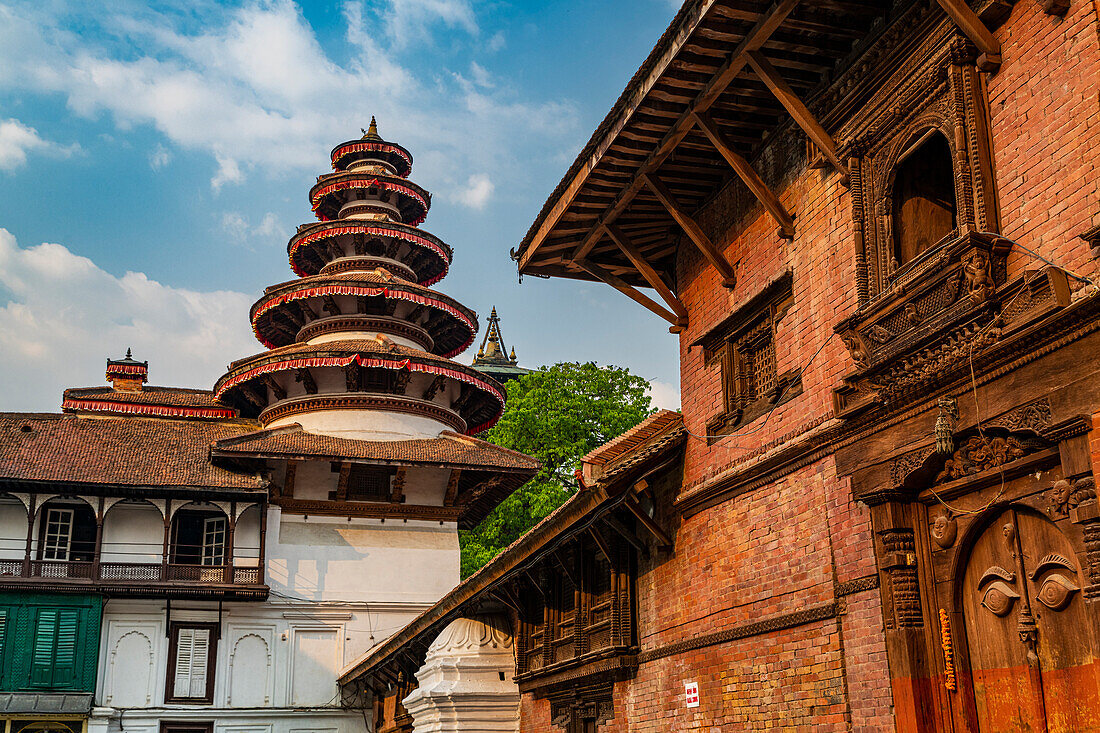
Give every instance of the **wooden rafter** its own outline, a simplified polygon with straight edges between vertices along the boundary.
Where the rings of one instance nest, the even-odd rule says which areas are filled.
[[[613,224],[607,224],[604,228],[609,237],[631,261],[642,276],[661,297],[675,314],[677,318],[676,326],[687,326],[688,310],[671,290],[653,267],[625,233]]]
[[[771,215],[779,226],[780,235],[787,238],[794,238],[794,221],[791,215],[747,160],[736,152],[721,132],[713,120],[707,114],[699,113],[694,115],[696,124],[759,201]]]
[[[748,62],[759,77],[832,165],[843,177],[846,186],[849,172],[837,155],[834,141],[806,107],[787,83],[761,52],[751,51],[746,54]]]
[[[601,281],[611,286],[633,300],[669,322],[675,327],[679,328],[677,316],[609,271],[598,265],[586,260],[576,260],[576,265]]]
[[[661,549],[667,549],[672,547],[673,543],[671,539],[655,520],[651,517],[640,507],[635,499],[631,498],[624,502],[625,507],[638,521],[643,526],[653,535]]]
[[[692,217],[685,212],[667,187],[657,177],[646,174],[642,177],[644,183],[652,192],[672,217],[721,275],[723,285],[728,288],[733,288],[736,283],[735,269]]]
[[[695,126],[693,113],[704,112],[711,107],[747,64],[746,52],[762,47],[798,4],[801,0],[780,0],[769,13],[760,20],[703,87],[685,112],[680,115],[652,152],[645,158],[600,217],[596,225],[588,233],[574,251],[571,260],[584,259],[603,235],[603,225],[613,222],[630,204],[634,197],[644,186],[644,176],[660,167]],[[570,204],[580,188],[579,184],[559,199],[555,208],[562,208],[556,217],[547,217],[532,243],[538,242],[557,222],[559,217]],[[538,248],[531,245],[520,260],[521,271]],[[597,166],[595,160],[581,172],[586,176]]]
[[[956,25],[978,49],[980,54],[976,64],[984,71],[995,71],[1001,63],[1001,48],[999,43],[980,18],[969,6],[964,0],[936,0]]]

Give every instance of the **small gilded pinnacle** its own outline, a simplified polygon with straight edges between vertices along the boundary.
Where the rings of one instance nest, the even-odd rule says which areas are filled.
[[[381,139],[378,131],[375,117],[372,115],[370,124],[367,130],[360,129],[364,132],[363,139]]]

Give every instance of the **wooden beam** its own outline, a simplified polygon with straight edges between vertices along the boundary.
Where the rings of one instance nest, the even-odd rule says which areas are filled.
[[[1001,49],[1000,44],[978,16],[968,5],[965,0],[936,0],[956,25],[978,49],[981,54],[977,60],[977,65],[984,71],[994,72],[999,68],[1001,61]]]
[[[610,549],[600,531],[594,526],[589,526],[588,531],[600,551],[608,562],[613,569],[616,565],[611,554]]]
[[[647,174],[642,177],[645,185],[650,189],[672,217],[699,249],[707,259],[718,271],[722,278],[722,284],[728,288],[733,288],[736,283],[736,276],[734,268],[727,260],[697,223],[684,211],[680,207],[667,187],[656,177]]]
[[[817,121],[791,88],[761,52],[751,51],[746,54],[749,63],[758,76],[834,167],[843,177],[844,184],[847,185],[848,171],[837,155],[835,143],[831,137]]]
[[[677,316],[615,275],[600,266],[586,260],[580,260],[573,263],[598,279],[618,290],[631,299],[668,321],[675,326],[677,325]]]
[[[782,0],[773,7],[770,13],[759,21],[706,84],[689,107],[675,122],[656,147],[639,166],[631,179],[601,216],[597,224],[585,237],[574,251],[572,259],[584,259],[602,236],[602,225],[611,222],[628,207],[634,196],[644,185],[643,176],[659,167],[694,128],[693,113],[705,111],[711,107],[747,64],[746,52],[762,47],[788,16],[799,5],[800,0]],[[520,260],[521,272],[551,228],[543,226]],[[595,160],[586,167],[587,172],[595,169],[599,161]]]
[[[748,161],[736,152],[724,137],[712,118],[704,113],[697,113],[693,115],[696,124],[708,138],[714,147],[729,164],[757,199],[771,215],[779,226],[780,237],[791,239],[794,235],[794,219]]]
[[[672,547],[673,543],[671,539],[654,519],[647,514],[632,497],[624,501],[624,506],[631,512],[643,527],[645,527],[656,539],[661,549],[668,549]]]
[[[644,553],[647,549],[644,543],[638,538],[636,534],[632,531],[620,520],[616,517],[609,514],[604,519],[608,526],[617,533],[637,550]]]
[[[718,0],[705,0],[691,10],[665,52],[657,61],[646,76],[637,86],[628,103],[617,117],[598,145],[570,181],[542,222],[520,260],[518,268],[521,272],[546,237],[551,232],[583,187],[603,156],[630,122],[635,112],[645,101],[650,90],[658,84],[665,71]],[[579,256],[587,254],[587,250]]]
[[[687,325],[688,313],[684,305],[668,287],[656,271],[644,257],[641,252],[630,240],[623,231],[613,224],[609,224],[604,227],[609,237],[630,260],[638,271],[662,298],[677,316],[677,326],[683,327]]]

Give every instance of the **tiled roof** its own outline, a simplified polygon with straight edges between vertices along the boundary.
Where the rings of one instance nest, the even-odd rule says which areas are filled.
[[[596,464],[605,466],[627,453],[664,432],[673,428],[677,423],[682,426],[682,413],[669,410],[660,410],[647,418],[634,427],[608,442],[590,452],[581,459],[582,463]]]
[[[399,631],[342,670],[339,682],[343,684],[360,675],[368,674],[393,661],[399,652],[418,640],[425,649],[446,624],[463,613],[464,607],[524,564],[539,551],[552,545],[557,538],[587,525],[581,523],[596,510],[610,502],[619,502],[628,492],[609,495],[606,491],[596,491],[594,486],[588,486],[572,496],[559,507],[510,544],[488,563],[462,581],[445,596]],[[606,490],[613,473],[617,479],[627,468],[637,466],[666,452],[682,441],[685,435],[681,413],[663,410],[588,455],[599,454],[605,449],[615,453],[616,465],[599,480]],[[639,441],[630,438],[643,433],[648,437]]]
[[[524,472],[532,475],[539,469],[539,463],[534,459],[521,453],[497,446],[488,442],[445,430],[438,438],[396,441],[367,441],[342,438],[305,432],[297,424],[228,438],[220,441],[213,446],[214,455],[237,456],[253,456],[277,458],[290,457],[310,457],[326,460],[356,460],[403,464],[424,464]]]
[[[118,391],[108,385],[99,387],[69,388],[63,394],[62,410],[66,412],[104,412],[122,414],[147,414],[162,417],[183,417],[214,418],[237,417],[236,409],[214,398],[213,391],[170,387],[147,386],[138,392]],[[141,408],[169,408],[165,409],[145,409]]]
[[[156,487],[189,487],[252,490],[264,489],[267,482],[253,474],[235,472],[212,464],[209,459],[209,447],[214,442],[257,429],[255,423],[241,420],[213,422],[157,419],[140,417],[98,417],[64,414],[0,413],[0,481],[44,481]]]

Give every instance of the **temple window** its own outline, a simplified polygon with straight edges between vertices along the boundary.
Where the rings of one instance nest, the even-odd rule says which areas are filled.
[[[171,563],[182,565],[220,566],[225,564],[225,553],[227,533],[227,517],[221,510],[181,510],[173,520],[172,533],[172,548]]]
[[[165,700],[173,702],[212,703],[218,633],[218,624],[202,623],[180,623],[172,622],[170,633]]]
[[[92,509],[86,503],[59,503],[51,502],[42,508],[39,532],[39,559],[50,561],[92,561],[95,549],[96,523]]]
[[[707,427],[708,435],[719,436],[732,432],[737,426],[753,421],[775,406],[801,394],[798,369],[779,374],[776,352],[776,327],[793,302],[791,286],[792,278],[788,272],[694,344],[703,346],[705,363],[709,366],[720,365],[723,400],[722,411],[708,420]]]
[[[957,205],[951,152],[946,139],[939,132],[934,132],[910,151],[896,167],[892,198],[893,208],[893,255],[896,266],[903,266],[950,235],[957,225]]]
[[[350,501],[368,501],[383,502],[390,501],[392,469],[358,464],[351,464],[347,480],[346,499]]]

